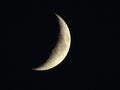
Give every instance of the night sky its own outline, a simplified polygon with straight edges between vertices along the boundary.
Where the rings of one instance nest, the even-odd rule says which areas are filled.
[[[59,1],[53,1],[55,2],[50,1],[40,2],[18,2],[9,8],[8,21],[8,44],[3,46],[3,50],[8,50],[8,67],[9,65],[8,72],[8,89],[11,90],[70,90],[108,90],[108,88],[113,88],[111,89],[119,90],[118,87],[120,83],[120,79],[119,64],[120,44],[119,45],[120,37],[120,31],[119,33],[120,28],[117,26],[120,26],[120,20],[118,10],[114,8],[109,8],[104,1],[104,3],[98,2],[95,3],[87,1],[81,1],[77,2],[73,1]],[[71,35],[71,45],[70,50],[67,56],[63,62],[59,65],[51,70],[40,72],[32,71],[31,69],[38,66],[44,62],[48,58],[49,54],[56,43],[59,30],[59,25],[55,16],[54,13],[56,13],[62,17],[65,21],[70,29]],[[103,6],[105,7],[98,7]]]

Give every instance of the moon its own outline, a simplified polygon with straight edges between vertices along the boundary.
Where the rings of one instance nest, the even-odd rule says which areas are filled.
[[[66,23],[65,22],[59,15],[55,14],[57,18],[59,24],[60,30],[58,37],[57,43],[53,49],[52,50],[47,60],[45,61],[47,62],[45,62],[40,66],[36,68],[32,68],[32,70],[41,71],[48,70],[53,68],[60,64],[65,58],[67,55],[69,51],[71,42],[71,37],[69,29]]]

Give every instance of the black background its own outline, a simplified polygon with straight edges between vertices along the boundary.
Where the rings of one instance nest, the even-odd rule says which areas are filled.
[[[6,50],[8,51],[8,83],[9,81],[8,88],[10,90],[29,90],[27,89],[34,90],[62,90],[66,89],[77,90],[106,90],[109,88],[115,89],[117,90],[120,83],[119,82],[120,78],[119,77],[120,73],[119,72],[119,50],[120,52],[119,38],[120,36],[119,29],[120,21],[117,7],[115,8],[109,7],[110,3],[102,2],[78,1],[59,1],[55,1],[33,2],[13,2],[14,4],[9,7],[8,18],[8,44],[2,46],[3,51]],[[59,65],[55,68],[50,70],[41,72],[31,71],[31,68],[36,67],[46,60],[50,52],[54,46],[57,39],[59,27],[57,20],[54,14],[55,12],[62,17],[67,23],[71,33],[71,38],[72,38],[70,51],[64,61]]]

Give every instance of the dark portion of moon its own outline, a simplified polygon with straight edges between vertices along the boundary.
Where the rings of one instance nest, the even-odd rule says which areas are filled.
[[[48,57],[54,47],[57,42],[59,30],[59,25],[58,25],[56,17],[52,14],[47,14],[42,17],[38,17],[40,16],[35,17],[33,21],[35,20],[37,22],[32,24],[32,29],[34,33],[31,32],[33,37],[30,39],[34,40],[32,42],[32,65],[33,69],[35,67],[41,66],[40,65],[45,62],[45,59],[46,61]]]

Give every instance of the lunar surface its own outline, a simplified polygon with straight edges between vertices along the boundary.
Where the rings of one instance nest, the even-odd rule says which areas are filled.
[[[31,69],[33,70],[40,71],[47,70],[51,69],[57,66],[58,65],[64,60],[68,53],[70,48],[71,38],[69,29],[66,23],[65,22],[59,15],[55,14],[57,18],[59,24],[60,30],[58,37],[58,38],[57,42],[55,46],[52,50],[47,60],[41,65],[39,66],[41,67],[33,68]]]

